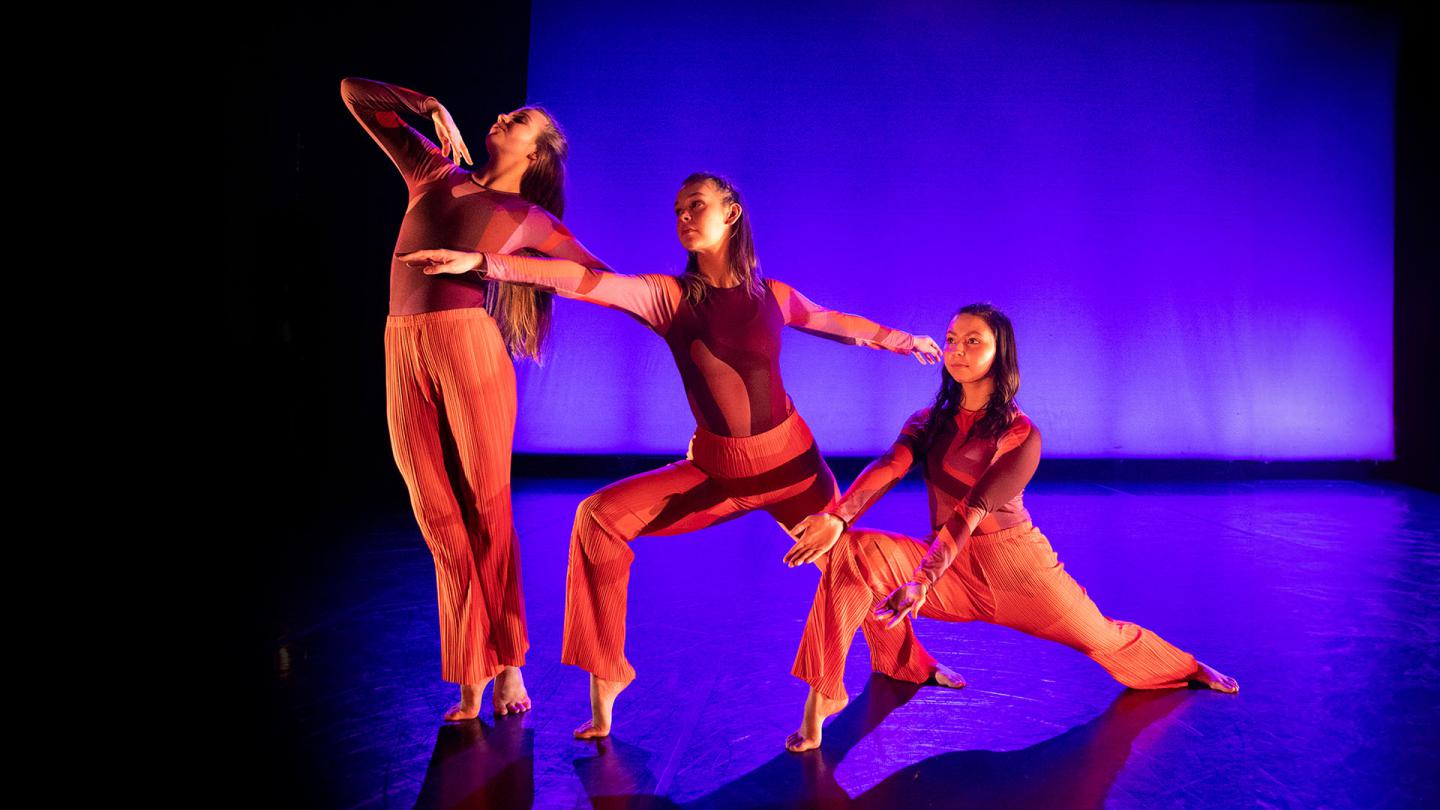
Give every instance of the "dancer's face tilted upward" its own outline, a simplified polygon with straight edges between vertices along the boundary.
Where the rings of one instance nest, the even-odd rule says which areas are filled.
[[[947,328],[944,349],[944,361],[946,369],[954,380],[960,383],[972,383],[983,379],[990,373],[996,351],[996,341],[994,333],[984,319],[972,314],[963,313],[954,317]]]
[[[498,115],[496,121],[488,131],[486,139],[487,152],[493,157],[518,157],[533,158],[536,151],[536,142],[550,126],[548,118],[539,110],[522,107],[511,112]]]
[[[727,204],[721,191],[709,179],[685,184],[678,193],[675,204],[677,235],[682,246],[687,251],[701,253],[717,251],[725,247],[729,238],[730,226],[740,218],[741,208],[736,202]]]

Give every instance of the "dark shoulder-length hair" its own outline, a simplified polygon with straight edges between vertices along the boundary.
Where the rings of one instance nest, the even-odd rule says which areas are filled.
[[[1014,329],[1010,320],[1002,311],[987,303],[977,303],[961,307],[955,315],[969,314],[983,319],[994,334],[996,349],[989,374],[994,383],[993,392],[981,415],[972,426],[962,443],[972,438],[997,438],[1011,426],[1018,407],[1014,401],[1020,385],[1020,374]],[[941,385],[919,437],[918,446],[922,455],[928,452],[943,427],[954,418],[963,401],[963,388],[941,363]]]
[[[741,205],[741,213],[728,231],[727,254],[729,268],[748,294],[758,298],[765,294],[764,280],[756,253],[748,208],[742,201],[739,189],[731,180],[720,175],[707,172],[696,172],[684,179],[681,187],[698,182],[709,181],[721,195],[725,205],[736,204]],[[701,273],[697,254],[689,251],[685,270],[680,279],[686,300],[693,305],[703,301],[710,287]]]
[[[539,361],[552,324],[553,294],[536,288],[488,280],[485,299],[487,309],[495,319],[511,356]],[[540,112],[549,124],[536,140],[535,156],[520,180],[520,196],[545,210],[558,219],[563,218],[565,203],[565,162],[568,155],[568,141],[556,118],[546,109],[537,105],[529,105],[524,110]]]

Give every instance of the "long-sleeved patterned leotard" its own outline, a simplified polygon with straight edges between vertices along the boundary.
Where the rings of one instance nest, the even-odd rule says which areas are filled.
[[[391,257],[389,311],[385,331],[387,421],[396,462],[409,492],[415,516],[435,562],[443,679],[459,683],[481,684],[504,667],[523,665],[528,641],[510,496],[511,451],[516,413],[514,369],[495,321],[484,310],[484,284],[473,277],[430,276]],[[408,202],[396,244],[396,251],[439,245],[462,249],[540,250],[592,266],[601,266],[553,216],[517,195],[486,189],[405,121],[407,116],[424,118],[439,106],[431,97],[382,82],[351,78],[341,82],[342,99],[353,116],[393,162],[407,185]]]
[[[939,434],[926,455],[925,467],[934,536],[928,542],[880,530],[850,529],[830,552],[792,672],[828,698],[842,697],[844,661],[855,632],[889,594],[912,579],[930,586],[920,615],[950,621],[988,621],[1057,642],[1087,654],[1121,682],[1136,689],[1182,686],[1197,668],[1195,659],[1141,626],[1104,617],[1082,588],[1066,573],[1044,535],[1034,528],[1020,498],[1040,459],[1040,437],[1032,422],[1018,410],[1010,428],[997,439],[966,438],[979,413],[961,411]],[[923,410],[913,416],[886,455],[869,466],[831,512],[850,524],[913,467],[919,431],[929,414]],[[867,635],[874,646],[876,632]]]
[[[954,418],[939,426],[923,467],[934,538],[923,569],[916,576],[929,584],[952,563],[955,555],[956,539],[976,533],[991,533],[1030,521],[1030,517],[1023,504],[1023,489],[1035,472],[1040,458],[1040,436],[1027,416],[1017,410],[1011,426],[996,439],[967,438],[982,412],[959,408]],[[862,513],[907,474],[914,464],[923,426],[929,421],[930,407],[911,415],[891,448],[861,473],[832,512],[851,527]]]
[[[597,268],[604,265],[584,248],[561,222],[539,207],[512,193],[493,190],[479,184],[474,173],[451,162],[435,144],[406,122],[405,114],[427,119],[438,103],[431,97],[401,87],[358,78],[346,78],[341,85],[342,99],[359,123],[392,160],[407,184],[409,199],[391,261],[389,314],[393,316],[484,305],[484,282],[472,275],[430,275],[395,258],[400,254],[424,248],[447,248],[456,250],[514,252],[527,249]]]
[[[914,347],[914,337],[902,331],[890,329],[862,317],[820,307],[784,282],[766,279],[764,296],[754,297],[741,287],[712,288],[698,305],[685,300],[679,280],[669,275],[631,276],[587,269],[572,262],[486,254],[486,275],[498,280],[543,286],[565,296],[624,310],[635,316],[666,340],[683,381],[690,407],[699,427],[721,436],[742,437],[762,433],[782,423],[791,410],[779,366],[782,326],[845,343],[909,353]]]
[[[761,297],[751,297],[741,288],[711,289],[699,306],[686,301],[677,278],[664,275],[628,276],[591,270],[571,262],[486,254],[486,273],[500,280],[541,285],[560,294],[629,312],[665,339],[683,379],[697,427],[687,459],[609,485],[580,503],[572,533],[562,660],[608,680],[629,681],[636,674],[624,655],[628,582],[633,538],[694,531],[754,510],[765,510],[788,530],[809,515],[832,506],[839,490],[807,427],[787,398],[778,367],[783,325],[844,342],[907,352],[915,345],[912,337],[862,318],[820,308],[783,283],[769,280]],[[935,670],[935,663],[908,628],[870,645],[873,669],[898,679],[921,683]],[[866,637],[875,640],[879,621],[864,622]]]

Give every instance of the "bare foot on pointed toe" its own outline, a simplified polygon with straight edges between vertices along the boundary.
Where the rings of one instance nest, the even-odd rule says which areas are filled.
[[[448,722],[457,722],[475,719],[479,714],[481,707],[483,691],[490,682],[490,678],[479,684],[461,684],[461,699],[444,713],[444,720]]]
[[[495,715],[500,716],[523,713],[531,709],[532,705],[520,669],[516,667],[505,667],[495,679],[495,687],[492,694],[492,703]]]
[[[1204,685],[1213,690],[1226,693],[1238,693],[1239,685],[1237,680],[1225,675],[1201,662],[1197,661],[1198,669],[1191,679]]]
[[[961,689],[965,687],[967,683],[964,677],[954,670],[943,664],[937,662],[931,677],[937,684],[943,687],[955,689]]]
[[[842,710],[848,703],[848,697],[832,699],[820,694],[812,687],[807,698],[800,729],[786,738],[786,749],[797,753],[817,748],[821,745],[823,723],[826,719]]]
[[[600,679],[592,674],[590,680],[590,691],[592,718],[575,729],[573,734],[576,739],[593,739],[608,736],[611,731],[613,716],[613,706],[616,698],[630,683]]]

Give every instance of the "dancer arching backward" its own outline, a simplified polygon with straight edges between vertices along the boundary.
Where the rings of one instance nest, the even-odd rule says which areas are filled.
[[[933,406],[914,413],[887,454],[866,468],[832,511],[807,518],[795,531],[803,537],[784,559],[793,566],[830,550],[792,673],[811,685],[800,730],[787,739],[787,749],[800,752],[820,745],[822,722],[846,704],[843,680],[845,658],[856,630],[867,618],[886,618],[892,628],[914,615],[950,621],[986,621],[1059,642],[1087,654],[1127,687],[1150,689],[1177,687],[1196,680],[1218,691],[1236,692],[1238,684],[1142,627],[1104,617],[1082,588],[1066,573],[1044,535],[1032,526],[1020,494],[1039,464],[1040,432],[1013,403],[1020,381],[1013,327],[1004,313],[984,304],[963,307],[947,328],[941,388]],[[918,461],[923,463],[935,535],[930,543],[883,531],[847,528]]]
[[[675,207],[678,236],[689,257],[685,274],[629,276],[591,270],[574,262],[440,250],[419,252],[402,257],[437,273],[464,273],[478,268],[491,279],[540,285],[566,296],[629,311],[666,340],[680,371],[697,427],[686,459],[612,484],[581,502],[571,542],[562,661],[591,672],[592,718],[575,731],[577,737],[599,737],[610,733],[614,699],[636,676],[624,654],[628,579],[633,553],[628,543],[640,535],[669,535],[696,530],[762,508],[788,529],[808,515],[831,506],[839,490],[806,425],[794,409],[780,377],[781,327],[788,326],[843,342],[913,355],[923,363],[935,363],[940,353],[934,340],[883,327],[866,319],[821,308],[784,283],[761,277],[748,216],[732,183],[713,175],[697,174],[685,179]],[[876,670],[900,679],[921,682],[933,677],[948,686],[959,678],[936,663],[909,632],[879,633],[871,651]]]
[[[497,715],[528,710],[531,704],[520,671],[528,646],[517,545],[512,519],[509,475],[516,409],[515,375],[509,354],[535,356],[548,328],[551,295],[539,291],[467,277],[431,277],[397,259],[391,260],[389,310],[385,332],[387,414],[393,451],[436,569],[443,679],[461,684],[461,700],[445,714],[446,721],[475,718],[485,686],[496,679],[492,701]],[[513,251],[531,249],[598,268],[602,264],[578,244],[557,218],[563,213],[564,137],[546,111],[531,106],[498,116],[486,136],[487,163],[478,173],[458,166],[471,156],[448,112],[436,99],[397,86],[349,77],[341,82],[341,95],[353,115],[395,164],[407,184],[409,200],[396,244],[396,251],[439,245],[478,250]],[[432,119],[442,146],[435,145],[404,121],[405,115]]]

